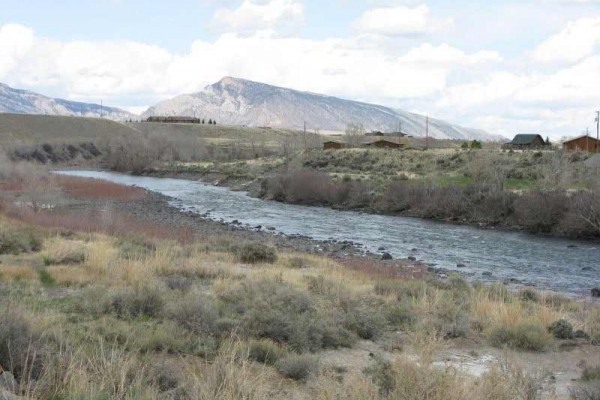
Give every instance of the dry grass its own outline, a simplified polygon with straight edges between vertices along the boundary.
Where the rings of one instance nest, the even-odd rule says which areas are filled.
[[[67,287],[84,287],[96,282],[97,282],[96,277],[83,267],[64,266],[50,266],[46,270],[54,280],[57,285]]]
[[[446,282],[429,282],[405,271],[406,267],[373,262],[344,263],[314,255],[280,252],[275,263],[240,264],[228,238],[188,243],[171,239],[135,239],[82,230],[64,237],[51,229],[37,228],[45,244],[40,252],[20,256],[6,255],[0,267],[0,276],[4,285],[17,281],[40,281],[37,272],[28,265],[41,262],[44,257],[66,261],[74,254],[85,254],[80,263],[50,265],[45,269],[54,282],[54,289],[68,287],[69,291],[59,291],[64,298],[48,300],[42,293],[45,289],[40,283],[25,290],[14,284],[12,299],[31,306],[28,318],[42,337],[52,337],[51,354],[56,354],[38,379],[44,386],[30,386],[30,398],[144,398],[157,399],[180,393],[186,398],[211,399],[247,399],[288,398],[295,393],[306,398],[367,400],[418,399],[537,399],[537,381],[514,366],[498,365],[478,379],[454,369],[434,366],[433,361],[453,343],[446,330],[460,314],[468,316],[462,334],[471,341],[486,341],[499,328],[508,330],[530,323],[545,330],[553,321],[566,319],[592,335],[600,333],[600,312],[596,305],[583,305],[558,296],[535,292],[526,296],[509,292],[503,286],[471,286],[453,276]],[[336,346],[353,346],[359,336],[368,334],[375,346],[394,348],[388,342],[397,329],[402,329],[402,351],[391,350],[388,362],[375,356],[370,363],[346,373],[327,367],[315,369],[304,375],[303,363],[288,365],[250,361],[247,348],[265,336],[252,336],[259,323],[286,331],[288,323],[318,345],[298,346],[276,332],[266,330],[281,359],[296,360],[290,353],[311,349],[319,357],[326,335],[341,334],[337,329],[344,327],[351,338],[335,337]],[[168,314],[187,303],[198,329],[193,331]],[[24,223],[2,217],[1,224],[22,227]],[[149,310],[151,298],[161,305],[150,312],[134,310]],[[398,328],[393,322],[401,318],[411,322]],[[123,246],[137,245],[136,251],[123,252]],[[261,289],[274,292],[272,297],[264,297]],[[294,383],[282,373],[301,380]]]
[[[34,270],[28,266],[20,265],[0,265],[0,280],[4,282],[10,282],[30,280],[37,280],[38,276]]]

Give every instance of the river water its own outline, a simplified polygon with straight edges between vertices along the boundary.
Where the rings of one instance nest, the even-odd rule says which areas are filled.
[[[533,283],[537,288],[566,292],[576,295],[588,295],[591,287],[600,286],[600,246],[592,243],[545,237],[516,232],[508,232],[442,223],[412,218],[366,214],[352,211],[339,211],[326,208],[294,205],[262,200],[251,197],[244,192],[239,192],[194,181],[163,178],[142,177],[107,172],[70,170],[58,172],[65,175],[101,179],[121,184],[141,187],[171,197],[170,204],[184,211],[192,211],[202,215],[208,213],[207,218],[231,222],[235,220],[253,226],[274,227],[276,231],[289,235],[300,234],[319,240],[335,239],[341,241],[347,240],[363,244],[364,248],[376,253],[382,253],[378,249],[382,247],[396,258],[412,256],[441,268],[459,270],[457,263],[466,265],[460,271],[465,272],[482,281],[494,281],[514,278],[525,283]]]

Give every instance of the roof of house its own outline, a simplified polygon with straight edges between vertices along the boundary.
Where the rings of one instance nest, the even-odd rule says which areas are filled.
[[[569,139],[570,140],[566,140],[562,143],[567,143],[578,140],[582,138],[586,138],[586,136],[587,136],[588,139],[592,139],[593,141],[597,141],[597,139],[591,136],[587,135],[586,135],[582,135],[577,137]]]
[[[536,138],[538,138],[544,141],[543,137],[541,135],[537,134],[517,134],[510,143],[516,145],[523,145],[532,144]]]

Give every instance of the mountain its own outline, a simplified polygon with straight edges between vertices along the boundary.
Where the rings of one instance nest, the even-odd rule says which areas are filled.
[[[4,84],[0,83],[0,113],[33,114],[69,116],[102,117],[113,120],[124,120],[137,118],[137,116],[126,111],[116,108],[103,106],[96,104],[77,102],[60,99],[52,98],[29,91],[12,88]]]
[[[208,86],[200,92],[182,95],[159,103],[143,113],[141,117],[181,115],[215,119],[222,124],[257,126],[267,126],[277,128],[302,129],[305,120],[307,127],[312,130],[343,132],[349,122],[361,122],[367,131],[377,130],[382,132],[397,131],[400,123],[402,132],[415,136],[425,136],[426,117],[419,115],[383,106],[370,104],[307,92],[299,91],[231,77],[226,77],[216,83]],[[436,138],[495,140],[503,137],[490,134],[482,130],[460,127],[440,120],[429,118],[429,135]]]

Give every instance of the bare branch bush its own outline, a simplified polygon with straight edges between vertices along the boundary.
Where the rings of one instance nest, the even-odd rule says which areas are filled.
[[[546,160],[546,162],[541,169],[544,184],[547,188],[555,190],[556,189],[565,189],[569,183],[571,183],[574,175],[573,166],[567,154],[563,150],[550,153]]]
[[[345,134],[345,140],[349,147],[359,147],[361,139],[364,135],[365,131],[364,127],[362,123],[350,123],[346,125]]]

